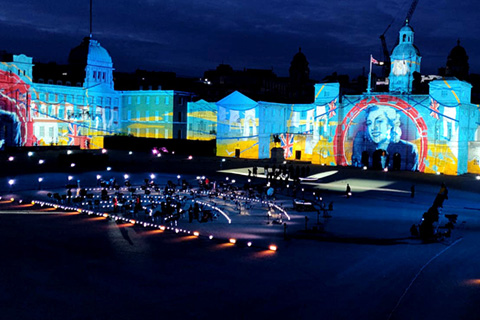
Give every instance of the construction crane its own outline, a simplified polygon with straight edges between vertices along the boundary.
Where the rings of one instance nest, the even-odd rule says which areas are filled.
[[[389,75],[390,71],[391,64],[390,57],[390,53],[387,46],[385,36],[386,33],[389,29],[395,20],[395,18],[394,18],[379,38],[380,38],[382,44],[383,54],[384,58],[383,59],[384,62],[383,67],[383,74],[386,78]],[[413,14],[419,1],[420,0],[413,0],[407,13],[405,20],[406,22],[410,22]]]

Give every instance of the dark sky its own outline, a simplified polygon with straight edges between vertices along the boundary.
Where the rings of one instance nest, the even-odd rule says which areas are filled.
[[[182,76],[202,76],[205,70],[214,68],[221,62],[230,64],[234,69],[253,68],[272,68],[280,76],[286,76],[292,58],[301,46],[310,64],[311,78],[319,80],[335,71],[353,76],[361,74],[363,66],[368,70],[369,54],[380,60],[383,58],[379,36],[393,20],[392,26],[385,35],[391,51],[412,0],[234,0],[147,0],[143,1],[115,0],[94,0],[93,35],[109,52],[118,71],[133,71],[137,68],[160,71],[173,71]],[[78,45],[89,32],[89,0],[0,0],[0,49],[17,54],[23,53],[33,57],[34,61],[66,63],[70,49]],[[436,73],[438,68],[445,65],[447,56],[459,37],[470,58],[470,72],[480,73],[480,26],[477,13],[480,3],[475,0],[454,1],[450,0],[420,0],[411,21],[415,34],[415,43],[423,56],[421,71],[424,75]]]

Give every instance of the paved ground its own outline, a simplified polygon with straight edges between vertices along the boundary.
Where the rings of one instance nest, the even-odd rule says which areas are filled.
[[[304,181],[305,197],[320,193],[327,202],[333,201],[335,207],[331,218],[321,220],[325,232],[312,232],[317,216],[315,212],[298,212],[291,209],[292,199],[279,189],[276,202],[284,206],[292,219],[287,221],[287,240],[283,236],[283,226],[269,223],[263,206],[257,205],[248,215],[235,213],[234,204],[217,202],[232,220],[231,224],[221,217],[210,223],[189,222],[186,217],[179,220],[178,229],[200,232],[200,237],[142,226],[85,214],[58,211],[25,204],[29,199],[48,199],[47,192],[63,192],[69,175],[86,187],[95,186],[97,174],[105,178],[116,177],[119,182],[127,172],[133,184],[139,184],[154,171],[158,184],[177,180],[177,174],[193,183],[197,175],[206,175],[212,180],[234,179],[240,185],[247,181],[248,168],[255,165],[263,168],[264,162],[213,159],[153,158],[146,154],[137,155],[134,162],[119,161],[124,155],[116,154],[110,162],[111,171],[101,170],[84,173],[81,168],[52,174],[36,171],[23,175],[4,172],[0,184],[4,201],[0,205],[0,223],[2,262],[0,266],[0,305],[4,319],[125,319],[135,317],[157,318],[230,319],[264,318],[297,319],[319,318],[326,319],[480,319],[476,304],[480,298],[479,212],[478,181],[472,176],[450,177],[415,173],[373,172],[349,168],[311,167],[311,174],[323,178]],[[460,217],[451,237],[439,242],[425,244],[410,237],[409,229],[431,205],[442,181],[449,187],[449,197],[444,206],[444,213],[457,213]],[[347,182],[352,186],[353,196],[347,199],[343,194]],[[228,244],[229,237],[243,239],[235,245]],[[271,242],[278,246],[276,253],[266,249]],[[416,185],[416,198],[410,198],[410,187]],[[8,185],[9,179],[16,179],[13,187]],[[252,247],[244,246],[247,241],[254,243]],[[305,233],[305,215],[309,219]],[[209,240],[207,235],[214,234],[214,239]],[[39,176],[45,178],[39,186]],[[4,199],[15,198],[14,203]]]

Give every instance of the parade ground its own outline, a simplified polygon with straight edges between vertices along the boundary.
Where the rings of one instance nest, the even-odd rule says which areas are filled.
[[[345,167],[313,166],[307,163],[273,163],[268,161],[194,157],[108,150],[107,157],[96,165],[89,160],[55,162],[59,152],[6,155],[0,181],[0,233],[2,260],[0,267],[0,303],[3,319],[243,319],[480,319],[477,303],[480,299],[480,201],[480,182],[475,175],[448,176],[415,172],[384,172]],[[435,228],[438,234],[447,233],[448,216],[457,215],[449,234],[426,241],[412,235],[412,226],[418,226],[439,192],[442,182],[449,190]],[[282,166],[303,172],[302,178],[292,179],[282,174]],[[280,170],[276,178],[268,177],[265,171]],[[346,185],[350,186],[351,196],[346,193]]]

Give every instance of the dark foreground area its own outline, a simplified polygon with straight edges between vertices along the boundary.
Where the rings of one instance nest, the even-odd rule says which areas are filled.
[[[461,236],[448,242],[427,244],[414,243],[398,245],[365,245],[288,239],[277,252],[238,246],[143,228],[73,213],[63,214],[45,212],[41,214],[2,214],[0,227],[2,260],[0,267],[0,303],[3,319],[126,319],[135,318],[158,319],[272,319],[476,319],[480,317],[477,306],[480,296],[480,257],[477,230],[463,231]]]
[[[36,168],[25,175],[3,171],[0,181],[3,198],[0,202],[0,307],[2,319],[289,319],[480,319],[478,304],[480,300],[480,226],[477,181],[471,177],[443,177],[404,172],[387,173],[356,170],[349,168],[311,167],[312,174],[326,171],[337,172],[317,181],[304,182],[301,186],[323,192],[330,201],[335,201],[335,209],[325,227],[328,237],[309,236],[302,232],[305,212],[292,212],[288,238],[283,240],[281,227],[273,230],[271,235],[279,246],[276,252],[260,247],[233,245],[222,239],[199,238],[83,214],[36,207],[6,200],[11,194],[33,198],[47,194],[48,189],[63,188],[69,174],[82,181],[82,186],[95,185],[97,175],[116,174],[119,182],[125,172],[130,173],[132,182],[140,182],[152,172],[166,179],[175,179],[178,173],[195,182],[195,175],[205,174],[214,179],[225,179],[226,174],[243,181],[248,177],[237,174],[253,164],[263,168],[263,163],[234,159],[223,162],[217,158],[186,159],[182,157],[153,158],[148,153],[132,155],[110,152],[107,165],[112,166],[112,171],[85,172],[79,164],[65,172],[49,173]],[[459,214],[459,221],[449,238],[428,243],[409,237],[408,227],[419,221],[422,214],[431,204],[441,182],[446,182],[449,188],[449,198],[444,205],[444,212]],[[228,233],[231,228],[241,229],[240,217],[234,216],[235,225],[206,224]],[[244,232],[255,240],[257,226],[247,223]],[[352,186],[353,196],[347,199],[342,192],[347,182]],[[413,182],[416,186],[416,198],[410,198],[409,189]],[[22,165],[39,161],[31,157],[24,159]],[[11,177],[16,179],[15,185],[9,188],[6,183]],[[38,173],[45,177],[40,189]],[[310,226],[315,220],[314,214],[310,220]]]

